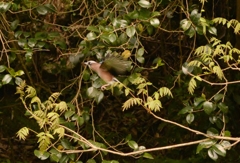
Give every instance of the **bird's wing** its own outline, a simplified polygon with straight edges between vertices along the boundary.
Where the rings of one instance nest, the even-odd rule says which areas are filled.
[[[105,59],[102,63],[100,67],[101,68],[114,74],[122,74],[126,73],[126,71],[130,70],[131,66],[131,61],[124,60],[121,56],[110,56],[106,58]]]

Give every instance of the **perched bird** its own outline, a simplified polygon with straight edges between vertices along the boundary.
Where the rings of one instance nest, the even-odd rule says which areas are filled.
[[[108,56],[103,61],[99,63],[91,60],[83,63],[86,65],[88,65],[88,67],[92,70],[97,73],[100,78],[108,84],[101,86],[101,90],[107,89],[105,88],[115,82],[119,82],[117,78],[115,78],[115,74],[122,74],[126,73],[127,70],[130,70],[131,66],[131,61],[128,61],[123,58],[124,57],[118,56]]]

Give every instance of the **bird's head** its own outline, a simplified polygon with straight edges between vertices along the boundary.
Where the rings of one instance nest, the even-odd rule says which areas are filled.
[[[91,60],[83,63],[86,65],[91,69],[95,71],[98,71],[100,67],[101,64],[97,62]]]

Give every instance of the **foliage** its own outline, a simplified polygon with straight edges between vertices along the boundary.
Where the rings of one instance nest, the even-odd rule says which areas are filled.
[[[16,135],[18,139],[37,143],[37,148],[30,149],[39,160],[49,160],[53,162],[89,162],[150,162],[160,160],[164,162],[200,162],[212,160],[217,161],[236,162],[235,151],[239,151],[236,145],[239,141],[238,121],[239,89],[238,85],[240,77],[237,72],[239,71],[240,53],[239,47],[235,46],[233,41],[240,29],[239,20],[216,14],[218,5],[223,6],[226,2],[211,4],[205,0],[186,2],[174,0],[158,0],[154,1],[144,0],[135,1],[105,0],[94,1],[86,0],[44,1],[28,0],[20,1],[16,0],[9,2],[0,2],[1,23],[0,30],[1,51],[0,60],[0,86],[2,99],[8,99],[12,95],[11,88],[16,88],[16,100],[21,101],[21,105],[16,106],[26,111],[24,116],[20,114],[13,116],[22,119],[27,119],[28,123],[20,124]],[[104,91],[100,89],[104,82],[80,62],[90,60],[103,61],[109,54],[122,57],[132,63],[127,75],[116,76],[119,81],[111,85]],[[36,122],[36,126],[25,125]],[[5,110],[1,110],[2,114],[7,114]],[[221,28],[225,29],[226,33],[222,33]],[[211,12],[213,7],[217,8]],[[2,121],[7,124],[11,122]]]

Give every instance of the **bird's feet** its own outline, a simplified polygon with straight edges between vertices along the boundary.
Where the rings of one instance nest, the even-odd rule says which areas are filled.
[[[111,84],[106,84],[101,86],[101,90],[103,91],[107,88],[106,87],[110,85]]]
[[[101,85],[101,89],[103,92],[106,88],[107,87],[103,85],[102,87]]]

